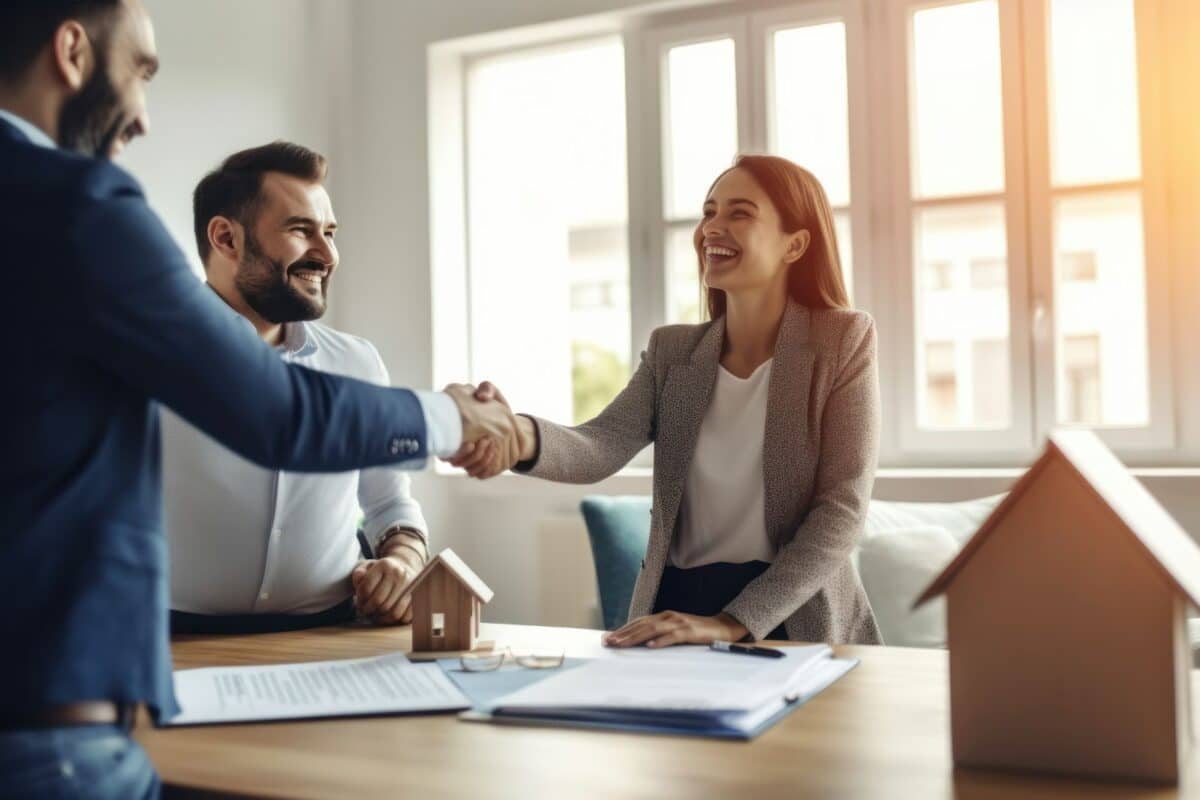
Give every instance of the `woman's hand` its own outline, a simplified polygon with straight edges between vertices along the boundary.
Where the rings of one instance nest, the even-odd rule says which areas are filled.
[[[504,459],[490,440],[483,439],[475,443],[465,444],[454,456],[447,460],[452,466],[460,468],[467,472],[470,477],[481,479],[491,478],[513,467],[517,461],[527,461],[533,457],[536,443],[536,432],[532,421],[527,417],[515,416],[518,444],[518,452],[515,459]],[[496,401],[511,409],[506,399],[497,387],[488,381],[484,381],[475,389],[474,399],[480,402]]]
[[[630,647],[644,644],[648,647],[659,648],[679,644],[709,644],[715,641],[739,641],[749,634],[748,629],[728,614],[722,613],[715,616],[701,616],[672,611],[667,611],[652,615],[641,617],[612,632],[606,633],[602,639],[604,645],[612,647]]]

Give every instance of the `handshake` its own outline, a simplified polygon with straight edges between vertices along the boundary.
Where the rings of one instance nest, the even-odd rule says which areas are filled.
[[[534,458],[537,435],[532,421],[526,417],[514,415],[506,399],[494,385],[485,381],[477,387],[467,384],[450,384],[443,391],[457,403],[461,417],[463,433],[462,446],[454,455],[444,460],[454,466],[463,469],[473,478],[486,479],[512,468],[516,463]]]

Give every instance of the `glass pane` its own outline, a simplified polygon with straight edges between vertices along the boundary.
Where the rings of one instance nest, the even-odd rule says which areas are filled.
[[[693,227],[680,227],[668,229],[666,241],[668,266],[667,285],[668,299],[667,320],[668,324],[683,323],[694,324],[706,317],[702,309],[703,298],[698,259],[693,242]]]
[[[1135,179],[1141,174],[1134,0],[1052,0],[1050,7],[1050,107],[1053,182],[1058,186]]]
[[[808,168],[821,182],[834,206],[845,206],[850,204],[849,135],[845,27],[841,21],[777,31],[773,37],[771,131],[771,151]]]
[[[854,289],[853,274],[853,250],[850,214],[847,210],[834,213],[834,220],[838,249],[846,290],[853,304]]]
[[[669,50],[667,64],[667,98],[668,118],[664,148],[666,157],[665,194],[667,216],[671,219],[686,219],[698,216],[708,189],[718,174],[730,166],[738,150],[735,48],[732,38],[674,47]],[[586,92],[580,91],[580,99],[586,101]]]
[[[568,261],[570,273],[569,335],[572,348],[572,418],[577,424],[592,419],[608,404],[628,380],[629,328],[628,250],[625,224],[573,227],[568,233]]]
[[[1129,427],[1144,426],[1149,423],[1149,379],[1145,265],[1141,201],[1139,192],[1122,192],[1059,198],[1055,204],[1056,309],[1058,356],[1058,416],[1061,423]]]
[[[974,204],[918,210],[914,218],[914,263],[916,267],[916,328],[918,423],[923,428],[959,428],[982,429],[1007,428],[1011,423],[1011,399],[1008,284],[1004,210],[1001,204]]]
[[[495,380],[516,407],[556,419],[578,421],[615,396],[628,379],[630,321],[628,295],[626,149],[623,45],[615,38],[528,52],[477,61],[467,79],[467,156],[471,374],[463,378]]]
[[[995,0],[971,2],[920,10],[913,13],[911,50],[913,106],[912,119],[913,192],[918,198],[1003,191],[1004,181],[1003,122],[998,8]]]

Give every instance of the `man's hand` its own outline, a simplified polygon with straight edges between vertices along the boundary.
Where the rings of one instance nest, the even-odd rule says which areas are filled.
[[[630,647],[643,644],[651,648],[660,648],[678,644],[711,644],[714,640],[738,642],[748,634],[748,630],[730,615],[723,613],[713,616],[699,616],[673,611],[667,611],[636,619],[617,630],[603,635],[602,643],[610,647]]]
[[[423,542],[415,535],[410,536],[402,531],[388,539],[380,558],[362,562],[351,572],[351,580],[354,588],[356,606],[361,615],[370,617],[379,624],[407,624],[412,622],[411,595],[400,596],[425,565],[421,554],[424,550]]]
[[[497,473],[509,468],[519,460],[521,449],[516,419],[507,404],[493,400],[480,400],[476,398],[477,388],[467,384],[449,384],[444,391],[457,403],[462,418],[463,434],[463,447],[448,462],[453,463],[469,448],[473,453],[486,444],[489,468]]]
[[[536,435],[532,421],[525,417],[515,417],[505,397],[492,383],[484,381],[478,388],[457,384],[447,387],[447,391],[463,409],[464,401],[449,390],[470,390],[470,401],[484,406],[503,408],[514,427],[512,440],[497,444],[495,437],[486,435],[475,440],[466,435],[466,415],[464,411],[464,444],[456,454],[446,461],[452,465],[464,469],[472,477],[482,479],[490,478],[513,467],[518,461],[531,459],[534,454]]]

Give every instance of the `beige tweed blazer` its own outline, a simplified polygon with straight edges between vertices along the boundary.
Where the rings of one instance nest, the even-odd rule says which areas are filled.
[[[789,300],[777,340],[769,388],[765,435],[762,439],[766,530],[778,553],[771,566],[724,609],[760,640],[783,622],[790,640],[873,644],[882,642],[870,605],[850,556],[862,532],[876,467],[880,421],[876,334],[873,319],[865,312],[849,310],[811,310]],[[559,482],[592,483],[609,476],[627,464],[649,442],[655,445],[650,539],[629,610],[630,619],[651,613],[668,557],[690,463],[714,387],[724,338],[724,318],[704,324],[667,326],[654,331],[639,367],[627,386],[597,418],[574,428],[536,419],[541,451],[527,474]],[[758,445],[757,431],[747,431],[747,446]]]

